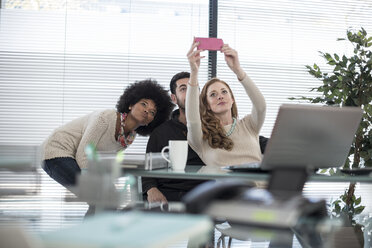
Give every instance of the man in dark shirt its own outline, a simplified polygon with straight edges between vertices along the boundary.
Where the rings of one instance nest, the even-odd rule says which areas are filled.
[[[187,140],[187,132],[185,110],[185,104],[187,85],[190,75],[188,72],[180,72],[173,76],[170,82],[171,97],[173,102],[178,105],[179,109],[175,110],[172,114],[171,119],[165,122],[155,129],[150,136],[147,144],[146,153],[151,152],[161,152],[162,148],[168,145],[169,140]],[[152,178],[142,177],[142,189],[144,197],[151,203],[156,202],[180,201],[183,196],[188,192],[201,183],[206,182],[203,180],[169,179],[159,178]],[[205,165],[189,145],[188,151],[187,166],[198,165]],[[260,142],[261,152],[263,153],[268,139],[260,135]]]
[[[178,105],[179,109],[175,110],[172,114],[171,119],[165,122],[153,131],[148,141],[147,145],[146,152],[160,152],[164,146],[167,146],[169,140],[187,140],[187,132],[185,112],[185,102],[187,86],[188,80],[189,82],[190,73],[186,72],[180,72],[173,76],[170,83],[171,97],[173,102]],[[156,202],[179,201],[185,194],[204,181],[205,180],[198,180],[151,178],[142,177],[142,188],[145,198],[150,202]],[[188,152],[187,165],[204,165],[204,164],[195,152],[189,147]]]

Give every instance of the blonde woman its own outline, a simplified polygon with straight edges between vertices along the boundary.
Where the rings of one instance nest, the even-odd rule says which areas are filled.
[[[237,107],[234,96],[228,84],[220,79],[214,78],[208,81],[203,88],[199,98],[198,72],[199,70],[202,50],[197,50],[198,42],[194,42],[191,47],[187,55],[189,61],[191,74],[186,97],[186,115],[188,131],[188,141],[190,145],[197,153],[207,166],[214,166],[221,167],[226,165],[239,164],[250,162],[261,161],[261,154],[259,142],[259,132],[264,122],[266,110],[266,105],[264,97],[254,83],[241,68],[237,52],[226,43],[220,50],[224,55],[226,63],[235,74],[245,90],[252,103],[252,112],[241,119],[238,119]]]

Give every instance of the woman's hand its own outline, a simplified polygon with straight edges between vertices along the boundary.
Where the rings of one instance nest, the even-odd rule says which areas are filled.
[[[198,72],[200,66],[200,62],[201,58],[204,58],[204,56],[200,56],[200,52],[204,50],[195,50],[195,49],[199,44],[199,42],[196,42],[194,41],[190,49],[187,54],[188,62],[189,60],[190,68],[191,72]]]
[[[221,49],[221,52],[224,53],[225,57],[225,60],[230,69],[235,73],[239,80],[240,80],[244,79],[245,75],[245,73],[243,69],[241,68],[239,59],[237,51],[231,48],[228,44],[224,44]]]

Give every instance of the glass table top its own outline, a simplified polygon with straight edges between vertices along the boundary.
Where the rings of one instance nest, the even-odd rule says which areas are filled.
[[[247,172],[236,172],[218,168],[194,165],[187,165],[185,171],[174,171],[170,168],[162,169],[151,170],[131,169],[122,169],[122,173],[126,174],[128,173],[137,176],[141,176],[161,178],[198,179],[203,179],[207,180],[221,178],[241,178],[250,180],[261,181],[267,181],[269,177],[269,173],[257,172],[259,173]],[[372,174],[366,175],[351,175],[343,173],[339,171],[335,173],[337,174],[329,175],[317,173],[311,173],[307,181],[322,182],[349,182],[372,183]]]

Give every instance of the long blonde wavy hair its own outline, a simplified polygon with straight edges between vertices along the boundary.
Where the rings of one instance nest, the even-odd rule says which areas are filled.
[[[200,112],[202,125],[203,139],[208,140],[208,144],[213,148],[219,148],[224,149],[228,151],[232,149],[234,144],[232,139],[226,136],[226,133],[223,126],[221,125],[220,121],[214,114],[210,109],[207,99],[207,93],[209,86],[217,82],[220,82],[226,85],[231,95],[233,100],[233,104],[231,109],[232,117],[237,118],[238,114],[237,108],[234,96],[229,85],[225,82],[217,78],[213,78],[207,82],[204,86],[201,92],[200,97]]]

